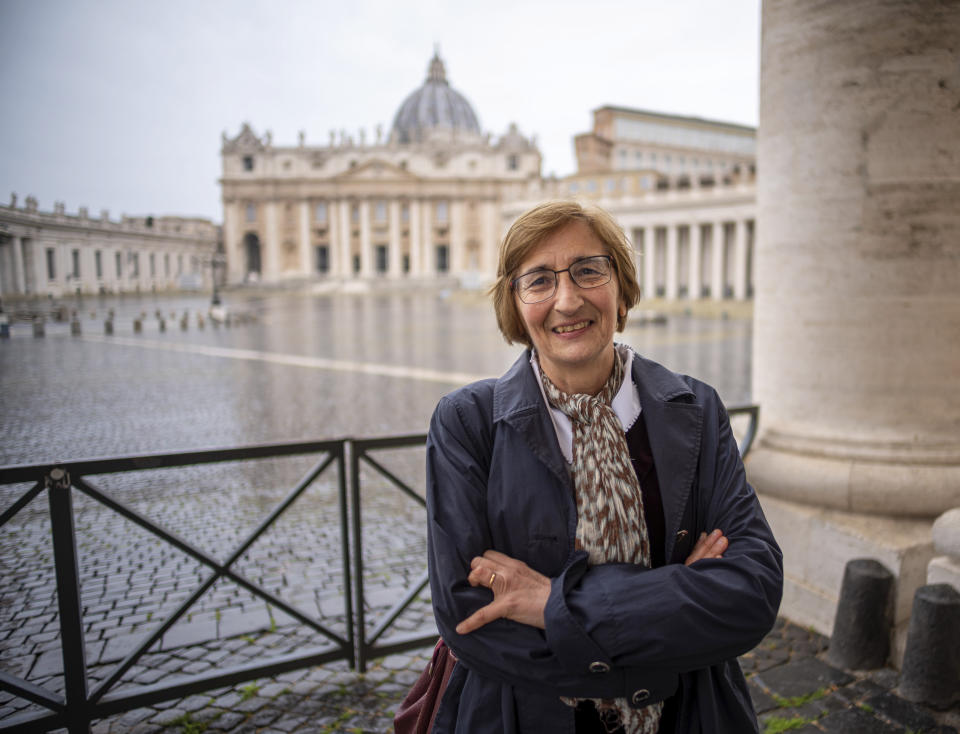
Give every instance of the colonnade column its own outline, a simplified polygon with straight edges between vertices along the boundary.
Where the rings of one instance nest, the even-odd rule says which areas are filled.
[[[402,261],[400,227],[400,201],[397,199],[391,199],[388,205],[388,269],[389,277],[394,278],[402,277]]]
[[[351,239],[351,221],[350,202],[346,199],[341,199],[337,204],[339,232],[339,240],[338,244],[339,256],[339,274],[346,279],[352,276]]]
[[[671,223],[666,226],[666,272],[665,297],[670,300],[676,300],[678,292],[678,225]]]
[[[424,200],[421,204],[421,222],[422,226],[421,235],[422,241],[421,264],[421,274],[429,276],[435,275],[436,271],[433,247],[434,222],[433,211],[433,207],[430,200]]]
[[[747,298],[747,222],[742,219],[737,219],[734,224],[734,299],[743,300]]]
[[[300,268],[304,276],[314,275],[317,271],[315,264],[315,257],[313,256],[310,238],[310,208],[308,200],[301,200],[299,207],[299,244]]]
[[[688,248],[689,252],[688,293],[689,299],[699,299],[701,294],[702,287],[701,282],[701,227],[699,223],[694,220],[689,226]]]
[[[370,213],[370,203],[368,199],[361,199],[359,206],[360,228],[360,259],[361,265],[360,276],[367,278],[374,276],[374,268],[371,238]]]
[[[22,247],[22,238],[18,236],[14,235],[11,242],[13,250],[13,282],[14,292],[22,295],[26,294],[25,282],[26,280],[24,266]]]
[[[753,355],[753,399],[761,405],[761,434],[746,467],[784,551],[786,582],[783,612],[794,620],[829,632],[844,564],[852,555],[878,558],[898,576],[895,604],[896,643],[903,640],[913,589],[924,582],[934,516],[960,504],[960,209],[960,148],[956,108],[960,71],[956,58],[960,4],[926,0],[839,0],[818,4],[765,0],[762,7],[758,204]]]
[[[263,204],[264,214],[264,237],[261,246],[261,280],[269,282],[278,280],[280,273],[280,254],[281,244],[279,234],[279,220],[278,213],[279,203],[275,201],[268,201]],[[148,266],[145,262],[142,266],[142,272],[148,273]]]
[[[711,300],[722,300],[724,296],[724,278],[725,269],[724,264],[725,246],[724,227],[721,222],[713,222],[710,226],[711,238]]]
[[[422,207],[419,199],[413,199],[409,201],[410,257],[410,272],[411,276],[418,277],[422,275],[421,252],[421,213]]]
[[[656,296],[655,277],[656,227],[652,226],[648,226],[641,229],[643,246],[643,260],[642,264],[643,276],[643,297],[650,300]]]

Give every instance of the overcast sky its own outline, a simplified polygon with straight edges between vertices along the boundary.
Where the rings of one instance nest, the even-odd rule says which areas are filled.
[[[591,129],[593,108],[608,104],[757,125],[758,97],[759,0],[576,0],[451,2],[364,0],[163,0],[0,0],[0,202],[7,203],[11,192],[38,197],[41,210],[50,211],[55,200],[65,201],[69,213],[87,205],[92,213],[199,215],[222,221],[219,184],[221,132],[235,136],[245,120],[260,134],[270,129],[275,145],[295,145],[298,131],[305,130],[308,144],[326,144],[330,129],[365,130],[370,141],[377,123],[387,131],[402,100],[423,83],[435,45],[439,47],[450,83],[472,103],[483,130],[499,135],[514,121],[525,135],[535,135],[544,157],[543,174],[573,172],[572,136]]]

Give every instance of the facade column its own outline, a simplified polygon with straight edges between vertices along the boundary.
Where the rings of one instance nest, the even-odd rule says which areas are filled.
[[[701,275],[701,227],[699,222],[693,221],[689,226],[689,233],[688,244],[689,252],[688,293],[688,298],[692,300],[700,299],[702,290]]]
[[[410,232],[410,275],[414,277],[420,277],[422,274],[421,251],[421,215],[422,207],[419,199],[411,199],[408,204]]]
[[[478,204],[481,230],[480,239],[480,266],[481,276],[484,281],[492,282],[496,277],[499,253],[499,233],[497,211],[493,201],[481,200]]]
[[[449,243],[450,250],[449,257],[449,274],[459,278],[463,277],[467,268],[465,232],[465,202],[461,199],[452,199],[449,203],[450,230]]]
[[[344,198],[339,201],[337,205],[339,223],[339,243],[338,243],[340,275],[344,278],[348,279],[353,277],[353,272],[351,252],[351,228],[352,224],[351,220],[350,201]]]
[[[675,223],[671,223],[666,226],[666,272],[665,297],[669,300],[677,300],[679,278],[678,267],[678,232],[679,226]]]
[[[224,211],[223,238],[227,270],[226,277],[228,282],[235,283],[242,282],[244,275],[244,259],[242,249],[240,226],[240,204],[235,200],[224,200]],[[127,263],[123,262],[123,251],[122,244],[118,244],[113,253],[120,252],[123,269],[120,275],[116,273],[116,260],[110,263],[111,273],[118,289],[123,291],[123,283],[126,276]],[[188,264],[184,263],[184,271],[188,270]]]
[[[362,199],[359,205],[360,229],[360,243],[361,275],[365,278],[374,277],[375,271],[371,240],[370,211],[370,201],[367,199]]]
[[[745,300],[747,296],[747,222],[742,219],[737,219],[734,224],[734,242],[735,246],[734,257],[734,299],[739,300]]]
[[[301,274],[306,277],[317,275],[318,271],[316,265],[316,257],[312,250],[310,232],[311,215],[309,201],[305,199],[299,203],[299,249]]]
[[[400,200],[395,198],[389,201],[388,208],[388,269],[389,277],[394,278],[399,278],[403,276],[400,228]]]
[[[711,227],[711,300],[723,300],[725,287],[725,228],[722,222],[712,222]]]
[[[13,274],[12,283],[15,293],[26,295],[25,281],[26,283],[26,275],[24,269],[24,264],[22,246],[22,238],[14,234],[11,242],[13,250],[13,257],[12,261],[13,267]]]
[[[878,558],[896,575],[894,663],[901,653],[914,589],[925,582],[925,562],[932,556],[931,519],[960,503],[960,267],[960,137],[956,133],[956,29],[960,27],[960,4],[923,0],[842,0],[818,5],[771,0],[762,5],[758,202],[753,353],[753,397],[761,406],[761,434],[746,467],[783,550],[786,582],[782,612],[793,620],[829,632],[844,564],[852,557]]]
[[[421,240],[422,244],[421,259],[421,274],[431,278],[436,276],[436,265],[433,240],[434,234],[434,206],[431,200],[423,200],[421,206]]]
[[[281,245],[279,235],[279,220],[278,213],[279,205],[277,201],[272,200],[263,203],[264,219],[264,233],[261,256],[262,271],[261,276],[264,282],[275,282],[279,280],[280,274],[280,265]]]
[[[643,296],[647,299],[651,299],[656,297],[656,289],[655,280],[656,226],[641,227],[643,248],[642,253],[643,260],[642,264],[643,276]]]

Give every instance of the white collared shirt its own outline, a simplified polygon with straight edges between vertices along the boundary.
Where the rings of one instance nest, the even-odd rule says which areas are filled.
[[[619,390],[612,400],[611,406],[622,424],[625,433],[634,425],[642,410],[638,391],[632,380],[632,361],[635,353],[628,345],[614,343],[623,364],[624,379]],[[568,464],[572,464],[573,459],[572,454],[573,430],[571,421],[563,412],[549,404],[543,386],[540,367],[534,351],[530,363],[535,375],[545,404],[549,410],[561,450]]]

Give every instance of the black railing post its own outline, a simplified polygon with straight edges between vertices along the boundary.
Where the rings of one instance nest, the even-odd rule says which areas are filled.
[[[349,664],[353,669],[356,665],[357,638],[355,632],[353,613],[353,589],[350,564],[351,559],[347,486],[348,482],[347,476],[346,455],[350,444],[350,440],[344,440],[339,445],[337,455],[338,487],[341,533],[342,570],[344,581],[344,606],[347,640],[350,650]]]
[[[55,467],[44,477],[49,499],[59,611],[62,653],[63,657],[67,728],[70,734],[86,734],[90,731],[83,623],[80,598],[79,575],[73,512],[70,475],[61,467]]]
[[[366,637],[363,580],[363,554],[361,511],[360,482],[360,455],[355,442],[350,441],[346,443],[349,451],[351,504],[355,602],[354,611],[356,635],[356,650],[357,668],[360,673],[366,672]]]

